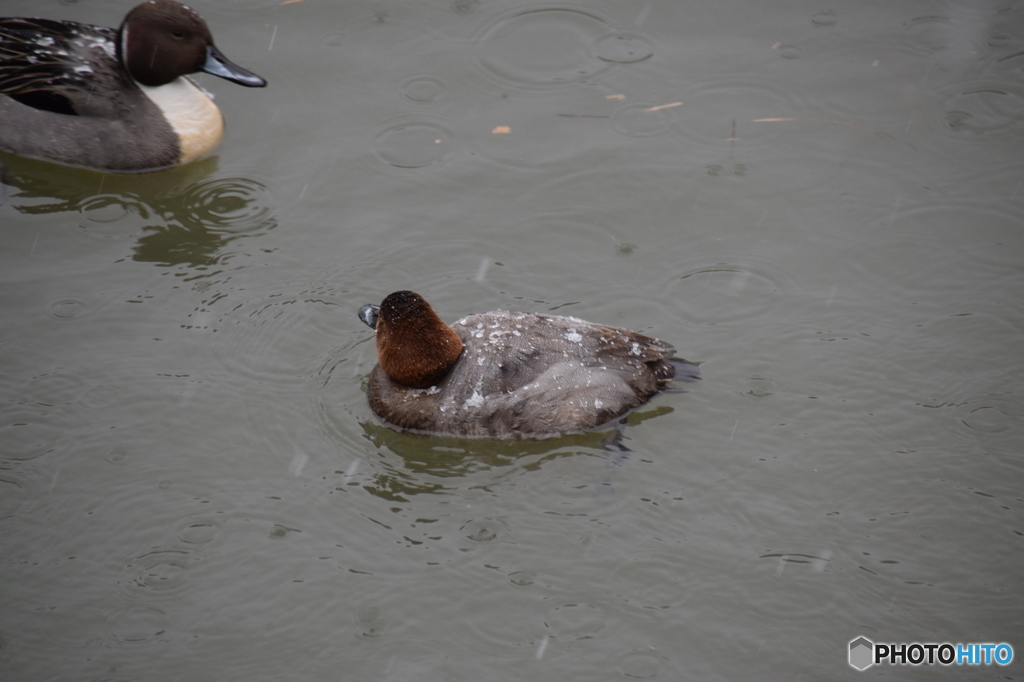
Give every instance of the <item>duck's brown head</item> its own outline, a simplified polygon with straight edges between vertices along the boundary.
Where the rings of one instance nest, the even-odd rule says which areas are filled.
[[[135,80],[147,86],[161,86],[187,74],[203,71],[249,87],[262,87],[267,84],[264,79],[231,62],[215,47],[211,33],[205,21],[192,9],[175,0],[149,0],[135,7],[126,16],[119,31],[118,50],[122,61]]]
[[[462,353],[463,342],[453,328],[446,324],[420,295],[410,291],[400,291],[388,295],[379,306],[365,305],[359,311],[360,319],[375,329],[379,365],[393,382],[416,388],[428,388],[438,383],[452,368]]]

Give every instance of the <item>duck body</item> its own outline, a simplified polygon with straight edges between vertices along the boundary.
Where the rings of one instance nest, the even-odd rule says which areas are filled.
[[[690,380],[699,378],[697,367],[672,356],[674,348],[663,341],[627,330],[592,323],[572,317],[501,311],[470,315],[449,326],[463,347],[445,373],[427,385],[411,386],[391,377],[389,354],[424,356],[411,344],[392,338],[395,326],[403,327],[403,320],[390,324],[384,314],[387,298],[377,311],[361,311],[364,322],[376,322],[379,364],[371,371],[367,392],[371,409],[384,421],[402,429],[451,435],[504,437],[513,436],[541,437],[583,431],[607,422],[648,401],[675,378]],[[413,292],[397,292],[394,296]]]
[[[127,16],[119,29],[62,21],[31,18],[0,18],[0,149],[26,157],[106,171],[132,172],[168,168],[200,158],[214,148],[224,132],[223,116],[210,97],[187,76],[202,70],[250,87],[263,87],[265,80],[227,60],[214,45],[208,27],[198,14],[175,0],[153,0],[137,6]]]

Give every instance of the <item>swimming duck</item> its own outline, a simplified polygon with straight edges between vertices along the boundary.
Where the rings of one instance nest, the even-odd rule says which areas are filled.
[[[378,362],[369,376],[368,396],[371,409],[382,420],[401,429],[464,436],[520,436],[539,437],[583,431],[609,421],[642,404],[669,385],[673,377],[687,382],[701,378],[697,367],[673,356],[674,348],[663,341],[631,331],[587,322],[576,318],[529,313],[498,311],[468,316],[448,326],[419,294],[400,290],[387,296],[380,305],[366,304],[359,309],[359,319],[375,330]]]
[[[149,0],[129,11],[119,29],[37,18],[0,18],[0,149],[31,158],[106,171],[139,171],[165,168],[195,160],[210,151],[223,136],[223,117],[211,98],[186,75],[203,71],[249,87],[264,87],[267,81],[229,61],[215,46],[207,24],[195,11],[175,0]]]

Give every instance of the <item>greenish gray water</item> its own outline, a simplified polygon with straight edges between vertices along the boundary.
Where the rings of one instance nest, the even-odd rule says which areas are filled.
[[[903,679],[1019,678],[1021,666],[850,668],[846,647],[860,634],[878,642],[1010,642],[1022,654],[1024,529],[1024,357],[1024,5],[1009,0],[887,3],[739,2],[364,2],[195,1],[225,54],[271,81],[263,92],[204,77],[229,123],[217,156],[181,170],[142,176],[107,176],[6,157],[0,223],[0,671],[4,680],[390,680],[850,679],[891,673]],[[404,287],[421,292],[447,320],[498,308],[566,314],[652,333],[702,365],[705,379],[689,393],[658,396],[624,429],[628,456],[611,456],[594,434],[537,442],[458,441],[396,434],[372,418],[362,388],[376,355],[356,308]],[[5,0],[2,12],[117,24],[126,3]]]

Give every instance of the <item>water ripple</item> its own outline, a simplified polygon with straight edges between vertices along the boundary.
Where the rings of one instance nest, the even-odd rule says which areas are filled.
[[[1016,454],[1012,444],[1021,440],[1021,428],[1024,423],[1024,400],[1012,393],[998,392],[1003,387],[1000,380],[1004,372],[988,377],[972,377],[958,385],[954,385],[945,391],[946,395],[940,400],[932,400],[920,403],[924,407],[935,409],[943,419],[944,432],[968,446],[972,444],[984,446],[989,454],[1005,454],[1012,457]]]
[[[690,560],[685,551],[668,549],[639,551],[627,559],[612,573],[610,586],[616,594],[629,603],[642,608],[662,609],[680,606],[685,603],[693,586],[679,570],[679,566],[685,564]]]
[[[642,45],[638,37],[624,39],[623,48],[608,43],[610,26],[603,17],[578,9],[553,7],[541,9],[517,10],[498,17],[483,32],[479,40],[482,53],[480,64],[489,76],[503,85],[526,89],[564,87],[592,81],[610,69],[613,63],[620,59],[631,60],[636,50],[645,51],[650,48]]]
[[[510,599],[500,590],[490,588],[476,592],[467,600],[466,621],[474,641],[473,646],[527,647],[534,648],[545,633],[545,624],[537,612],[535,603],[529,599]],[[493,618],[494,612],[503,614],[501,618]]]
[[[1024,414],[1020,401],[1013,395],[996,395],[970,396],[956,406],[956,417],[965,428],[984,436],[994,436],[999,435],[1002,439],[1016,436],[1010,431],[1019,431],[1019,425]]]
[[[663,271],[661,278],[668,278],[661,287],[664,300],[678,300],[680,313],[685,319],[706,324],[756,320],[775,315],[778,307],[788,300],[799,288],[799,277],[781,266],[784,258],[773,259],[758,255],[742,255],[736,254],[725,260],[689,257],[684,262]]]
[[[180,212],[176,214],[183,223],[202,225],[208,229],[236,234],[246,233],[273,228],[276,224],[271,207],[272,199],[266,186],[249,178],[218,178],[198,182],[190,186],[179,196]]]
[[[595,41],[595,55],[601,60],[618,64],[631,64],[649,60],[654,54],[654,46],[651,40],[641,35],[626,33],[612,33]]]
[[[568,601],[548,609],[545,619],[545,624],[555,638],[573,640],[594,639],[609,623],[609,617],[599,605],[585,602]]]
[[[463,539],[471,541],[466,549],[471,549],[473,544],[484,543],[508,541],[506,537],[510,532],[507,523],[500,519],[488,518],[469,520],[460,527],[459,531]]]
[[[949,138],[970,140],[975,136],[1006,133],[1024,126],[1024,89],[1018,81],[973,79],[943,87],[938,93],[937,118]]]
[[[902,26],[905,33],[905,40],[917,49],[923,52],[931,52],[947,48],[956,39],[955,32],[956,27],[949,17],[940,15],[920,15],[904,22]]]
[[[721,149],[726,147],[739,136],[746,148],[770,143],[790,134],[783,126],[747,125],[753,121],[791,119],[797,117],[801,109],[800,101],[793,92],[779,85],[742,76],[726,75],[707,82],[699,82],[684,89],[678,98],[684,103],[676,125],[686,137],[707,148]]]
[[[195,588],[186,580],[188,569],[193,559],[191,549],[173,547],[147,550],[136,555],[125,566],[125,578],[118,583],[134,598],[142,596],[154,597],[159,595],[169,599],[180,598],[182,590]]]
[[[120,239],[135,236],[152,220],[152,213],[150,207],[136,196],[128,194],[99,194],[82,200],[78,207],[80,227],[92,236],[102,239]]]
[[[180,530],[177,536],[180,540],[189,544],[204,544],[212,541],[216,538],[220,531],[220,523],[209,519],[197,519],[190,522]]]
[[[22,461],[31,460],[50,454],[72,450],[78,446],[77,431],[89,422],[70,404],[61,403],[55,406],[39,403],[10,406],[0,411],[0,440],[4,445],[0,460],[5,461]]]
[[[58,370],[51,372],[46,372],[35,377],[28,383],[28,399],[40,405],[53,406],[62,403],[72,403],[84,392],[84,382],[76,376],[62,371]]]
[[[1004,209],[985,203],[961,200],[902,207],[881,221],[873,239],[849,251],[848,261],[873,281],[877,281],[890,291],[897,290],[909,297],[933,291],[937,282],[944,282],[950,291],[962,291],[975,299],[978,291],[990,286],[992,296],[1003,296],[1006,284],[1019,276],[1019,259],[1002,246],[1012,242],[1020,228],[1020,221],[1011,208]]]
[[[61,320],[69,320],[77,317],[87,310],[89,306],[87,302],[77,298],[67,298],[63,297],[49,303],[48,308],[50,314],[54,317]]]
[[[415,118],[388,123],[372,136],[372,148],[377,158],[389,167],[402,170],[420,169],[443,161],[452,153],[454,145],[454,135],[437,122]]]
[[[446,95],[448,88],[444,79],[440,76],[426,75],[418,75],[406,79],[401,86],[401,90],[405,97],[414,102],[421,104],[427,104],[439,101]]]
[[[107,618],[105,643],[113,648],[138,647],[149,645],[162,640],[167,630],[169,621],[167,613],[159,609],[142,605],[134,604],[116,610]]]
[[[647,649],[634,649],[618,656],[615,663],[616,668],[621,675],[629,679],[638,679],[643,680],[656,678],[668,660],[663,654]]]

